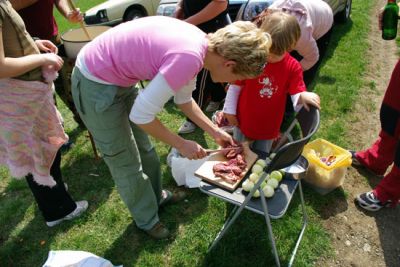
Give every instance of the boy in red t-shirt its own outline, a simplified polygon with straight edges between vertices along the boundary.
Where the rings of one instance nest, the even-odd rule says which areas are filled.
[[[239,141],[243,141],[246,139],[254,140],[252,148],[267,152],[269,152],[273,141],[279,136],[280,128],[283,118],[287,94],[291,95],[293,104],[297,110],[303,105],[307,108],[310,104],[320,109],[320,100],[317,94],[310,92],[306,92],[306,87],[303,80],[303,72],[300,64],[288,53],[295,45],[300,36],[300,28],[295,17],[283,12],[276,12],[266,18],[260,28],[270,34],[272,39],[272,44],[265,68],[262,75],[254,79],[239,81],[229,87],[223,111],[225,116],[231,125],[237,126],[234,132],[234,138]]]

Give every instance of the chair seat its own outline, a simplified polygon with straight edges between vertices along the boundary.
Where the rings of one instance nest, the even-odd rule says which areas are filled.
[[[282,217],[285,213],[294,194],[299,183],[299,181],[292,178],[292,174],[286,174],[280,183],[279,187],[275,191],[275,195],[271,198],[267,198],[268,211],[270,218],[274,219],[278,219]],[[229,192],[216,186],[207,183],[202,181],[200,184],[200,189],[202,192],[212,196],[219,197],[225,201],[233,204],[239,206],[243,203],[246,196],[247,196],[247,192],[244,192],[241,187],[237,188],[234,192]],[[265,215],[264,214],[260,198],[252,198],[246,206],[245,208],[261,215]]]

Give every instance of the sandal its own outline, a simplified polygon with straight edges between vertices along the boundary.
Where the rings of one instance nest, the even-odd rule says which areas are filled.
[[[174,204],[183,200],[187,197],[186,193],[182,191],[178,191],[173,193],[171,191],[164,189],[163,189],[161,193],[161,200],[159,204],[159,207],[162,207],[170,204]]]

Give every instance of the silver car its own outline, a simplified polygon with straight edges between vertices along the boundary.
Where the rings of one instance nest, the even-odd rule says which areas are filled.
[[[119,23],[146,16],[155,15],[160,0],[110,0],[95,6],[86,11],[84,17],[85,23],[88,25],[96,24],[99,25],[108,25],[113,26]]]
[[[276,0],[248,0],[246,4],[242,6],[242,8],[238,15],[238,19],[250,21],[263,10],[272,4]],[[352,4],[352,0],[323,0],[327,2],[332,9],[335,16],[335,21],[340,22],[346,22],[350,16]]]

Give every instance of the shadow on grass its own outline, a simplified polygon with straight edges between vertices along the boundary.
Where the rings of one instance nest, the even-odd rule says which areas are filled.
[[[337,188],[330,192],[324,195],[322,195],[316,192],[309,186],[305,185],[305,189],[304,190],[305,194],[305,198],[307,205],[311,205],[316,212],[324,219],[328,219],[329,218],[345,211],[348,209],[348,202],[345,193],[341,187]]]
[[[229,229],[213,250],[207,253],[201,266],[275,266],[275,260],[267,230],[267,226],[264,217],[244,209],[238,218]],[[302,226],[302,216],[301,205],[298,192],[292,200],[286,213],[282,218],[275,220],[271,220],[272,228],[275,239],[281,265],[284,266],[288,265],[292,251],[294,248],[300,231]],[[321,245],[314,242],[316,235],[323,236],[323,230],[310,222],[306,229],[306,233],[303,238],[296,256],[294,263],[299,266],[304,266],[313,261],[310,251],[323,249],[327,243]],[[226,214],[229,214],[233,206],[230,204],[226,204]],[[217,232],[211,237],[214,238],[217,236]],[[212,241],[210,240],[210,246]]]
[[[109,195],[113,188],[113,182],[109,175],[105,164],[98,164],[90,157],[83,153],[68,162],[69,166],[62,168],[63,179],[68,185],[68,190],[72,197],[75,201],[86,199],[89,203],[89,209],[80,217],[72,221],[66,221],[59,225],[52,228],[47,227],[43,218],[25,181],[11,181],[5,191],[5,196],[0,197],[0,202],[3,210],[9,210],[9,214],[6,218],[7,224],[2,223],[0,226],[1,234],[0,261],[2,266],[41,266],[45,261],[51,246],[59,235],[69,231],[73,225],[83,223],[87,218],[87,214],[92,213],[107,200]],[[33,217],[26,225],[23,224],[25,216],[31,204],[35,205]],[[91,176],[96,173],[100,176]],[[11,213],[11,209],[15,210]]]
[[[115,264],[122,264],[125,266],[136,266],[137,264],[141,266],[152,266],[157,263],[148,263],[144,262],[138,263],[136,262],[143,252],[153,254],[157,254],[161,255],[166,254],[166,250],[175,240],[180,233],[180,225],[188,225],[205,211],[207,207],[207,198],[197,190],[192,190],[186,189],[187,196],[186,200],[173,205],[166,206],[159,211],[160,220],[170,231],[171,235],[168,239],[162,240],[155,240],[151,238],[144,232],[136,227],[133,221],[103,255]],[[160,266],[161,258],[157,265]]]
[[[333,27],[329,42],[329,45],[321,61],[315,76],[311,84],[307,87],[308,91],[314,91],[316,85],[316,81],[322,84],[333,84],[337,81],[335,77],[327,76],[320,76],[320,69],[325,66],[328,60],[334,56],[334,52],[336,48],[339,44],[341,38],[351,31],[352,26],[353,28],[353,23],[350,18],[346,23],[342,24],[343,23],[335,23]]]

